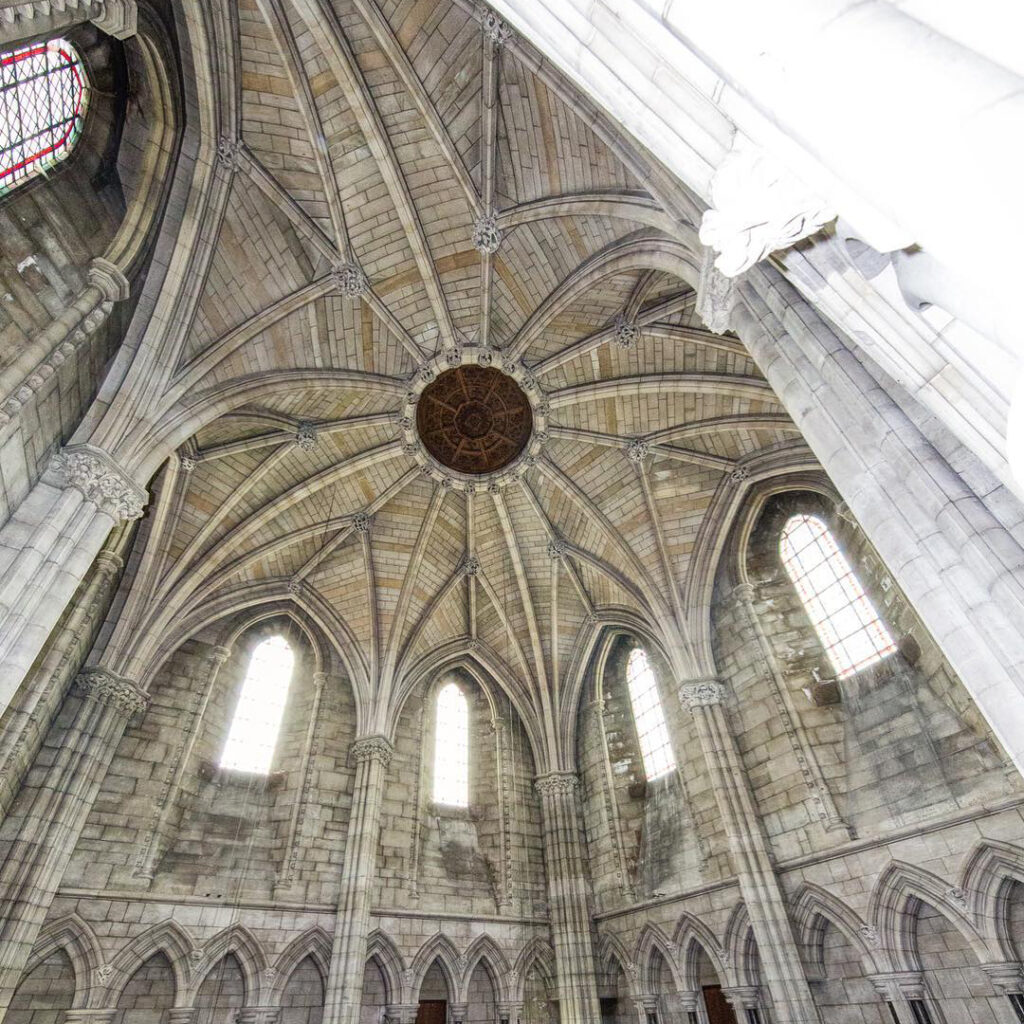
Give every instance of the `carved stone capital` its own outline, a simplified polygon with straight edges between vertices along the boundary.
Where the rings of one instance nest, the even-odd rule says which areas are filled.
[[[795,176],[757,146],[738,136],[730,152],[717,170],[711,182],[712,208],[704,213],[699,235],[701,242],[717,251],[715,267],[728,278],[736,276],[777,250],[786,248],[815,232],[835,218],[836,212],[823,200],[814,194]]]
[[[385,769],[390,764],[394,751],[393,745],[385,736],[377,734],[358,738],[352,744],[350,751],[351,758],[356,764],[374,760],[379,762]]]
[[[65,447],[51,459],[48,473],[52,482],[79,490],[87,500],[96,504],[99,510],[110,515],[118,522],[140,518],[148,498],[146,491],[137,485],[107,453],[91,445],[83,444]]]
[[[231,648],[221,645],[216,645],[211,650],[211,659],[218,664],[224,664],[232,653]]]
[[[536,777],[534,785],[537,791],[543,796],[552,795],[562,795],[574,793],[578,789],[579,779],[577,772],[567,771],[552,771]]]
[[[919,999],[924,997],[924,989],[923,978],[920,972],[906,971],[908,972],[888,972],[868,976],[867,979],[881,998],[890,1001],[905,999]]]
[[[1024,965],[1020,962],[999,962],[980,965],[981,969],[987,976],[995,988],[1004,995],[1024,993]]]
[[[119,268],[114,263],[101,257],[96,257],[90,262],[88,270],[88,279],[91,284],[100,289],[106,299],[111,302],[123,301],[129,297],[130,287],[128,280]]]
[[[682,684],[679,689],[679,698],[682,704],[687,710],[694,712],[697,708],[718,705],[724,702],[725,688],[717,679],[705,679]]]
[[[108,579],[114,576],[122,570],[124,566],[123,558],[110,551],[102,551],[97,554],[94,564],[95,569],[98,574]]]
[[[735,986],[722,989],[727,1001],[736,1009],[755,1009],[759,1006],[758,997],[758,986]]]
[[[120,676],[102,667],[85,668],[76,679],[76,689],[82,696],[113,708],[128,718],[145,710],[148,706],[150,698],[134,681]]]

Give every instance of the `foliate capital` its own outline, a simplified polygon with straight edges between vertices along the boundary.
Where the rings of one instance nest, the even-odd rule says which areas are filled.
[[[394,751],[393,745],[385,736],[377,734],[359,738],[354,741],[350,749],[351,758],[356,764],[370,761],[376,761],[386,768],[390,764]]]
[[[101,667],[83,669],[76,680],[77,690],[82,696],[113,708],[128,718],[145,710],[150,702],[150,697],[138,687],[135,682]]]
[[[117,522],[141,518],[148,496],[147,492],[136,484],[120,466],[105,452],[90,444],[66,446],[50,460],[49,474],[59,485],[78,489],[87,500],[96,504],[99,510],[111,515]]]
[[[577,772],[567,771],[552,771],[536,777],[534,786],[541,795],[564,795],[574,793],[579,787],[579,778]]]
[[[483,26],[485,34],[497,48],[503,46],[511,39],[512,31],[508,24],[493,11],[489,11],[484,18]]]
[[[679,689],[679,698],[684,707],[693,712],[698,708],[722,704],[725,696],[725,687],[715,679],[706,679],[683,684]]]

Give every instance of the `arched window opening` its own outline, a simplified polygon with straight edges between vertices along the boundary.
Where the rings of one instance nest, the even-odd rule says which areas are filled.
[[[648,781],[652,781],[674,770],[676,766],[663,709],[654,674],[645,651],[641,648],[634,648],[629,655],[626,672],[628,688],[646,777]]]
[[[781,558],[834,669],[838,679],[846,678],[892,654],[897,649],[893,639],[823,521],[815,516],[801,514],[790,517],[782,531],[780,541]]]
[[[293,670],[294,658],[292,648],[282,636],[273,636],[259,644],[254,650],[242,688],[221,761],[221,767],[266,775],[270,770]]]
[[[437,696],[434,771],[434,803],[467,808],[468,804],[469,775],[468,771],[469,715],[466,697],[456,683],[448,683],[441,688]]]
[[[58,38],[0,54],[0,196],[35,176],[44,173],[69,155],[80,135],[89,98],[89,84],[78,52],[67,40]]]

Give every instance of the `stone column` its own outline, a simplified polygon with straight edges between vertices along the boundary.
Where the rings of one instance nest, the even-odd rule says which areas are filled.
[[[365,964],[371,900],[375,878],[382,797],[387,768],[393,755],[393,745],[383,735],[371,735],[354,740],[349,754],[356,768],[349,827],[345,851],[330,968],[326,991],[323,1024],[359,1024],[363,974]]]
[[[705,679],[682,684],[679,693],[681,702],[692,713],[729,844],[733,865],[750,918],[761,961],[762,978],[771,996],[774,1024],[817,1024],[821,1020],[809,989],[796,942],[748,781],[723,705],[724,687],[718,680]]]
[[[38,759],[0,832],[0,1017],[6,1011],[108,767],[129,719],[146,708],[149,698],[132,682],[99,667],[83,671],[50,732],[44,757]]]
[[[600,1014],[596,986],[587,880],[580,841],[581,835],[578,805],[578,777],[575,772],[553,771],[537,777],[535,785],[541,797],[543,813],[545,860],[548,881],[551,927],[555,950],[561,1020],[575,1024],[600,1024]]]
[[[90,445],[76,445],[65,448],[51,460],[48,470],[0,531],[0,662],[5,667],[0,680],[0,712],[7,707],[115,523],[140,518],[149,497],[107,453]]]
[[[62,3],[42,3],[36,0],[0,0],[0,44],[5,48],[9,44],[32,38],[59,34],[84,21],[91,21],[108,34],[123,40],[135,35],[137,30],[137,11],[136,0],[68,0]]]

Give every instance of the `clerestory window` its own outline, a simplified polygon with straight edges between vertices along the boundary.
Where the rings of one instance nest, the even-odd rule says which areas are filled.
[[[629,694],[643,762],[645,775],[648,781],[652,781],[674,770],[676,766],[664,713],[654,673],[645,651],[638,647],[631,651],[627,661],[626,674]]]
[[[469,779],[468,765],[469,745],[469,713],[467,700],[461,689],[454,683],[447,683],[438,692],[436,702],[436,721],[433,796],[434,803],[464,808],[468,806]]]
[[[801,514],[789,518],[782,531],[780,541],[781,558],[834,669],[838,679],[846,678],[892,654],[897,649],[893,639],[824,522],[815,516]]]
[[[282,636],[273,636],[260,643],[254,650],[240,694],[221,761],[221,767],[259,774],[269,773],[280,728],[294,666],[294,655],[291,647]]]
[[[37,175],[44,173],[69,155],[80,136],[89,97],[89,86],[83,65],[75,48],[66,40],[57,38],[0,54],[0,196]]]

